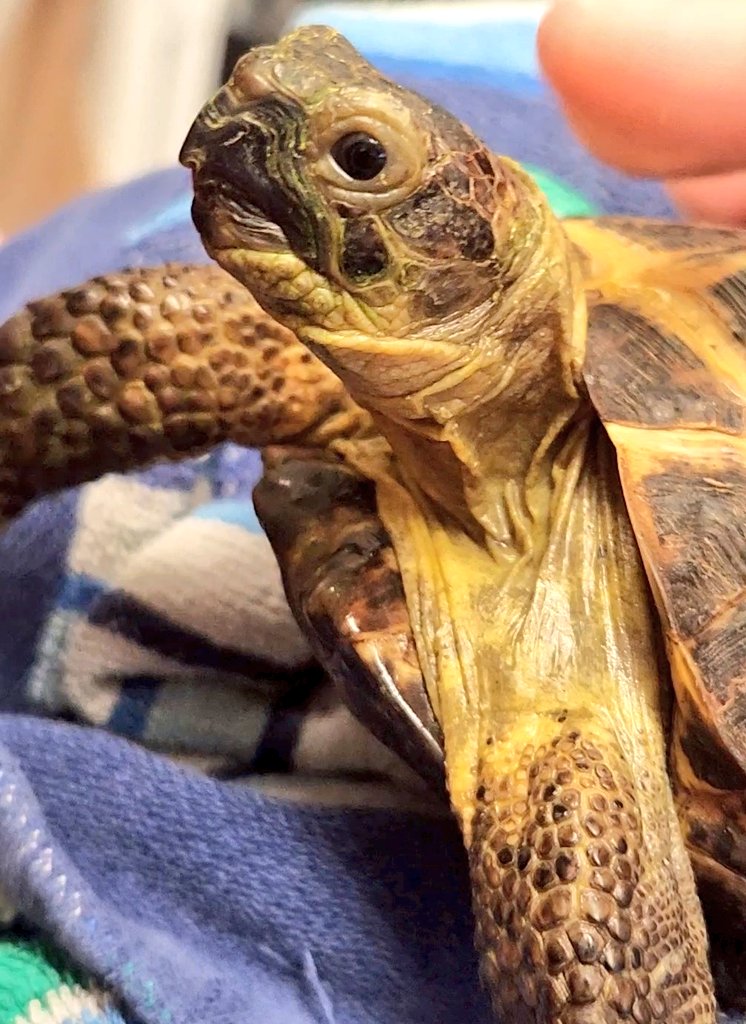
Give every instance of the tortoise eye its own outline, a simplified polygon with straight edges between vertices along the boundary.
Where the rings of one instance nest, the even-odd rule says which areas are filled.
[[[353,132],[342,136],[334,144],[331,149],[331,156],[342,171],[352,179],[358,181],[369,181],[376,177],[385,168],[387,161],[387,155],[385,147],[379,140],[364,132]]]
[[[387,117],[381,117],[377,109],[368,109],[365,93],[354,90],[348,100],[338,95],[332,108],[319,111],[308,135],[308,155],[324,189],[335,202],[354,206],[359,212],[387,208],[411,192],[421,180],[421,172],[428,158],[429,139],[407,111],[396,117],[397,109],[387,111]],[[380,94],[376,91],[370,98],[369,106],[380,105]],[[339,105],[348,102],[356,108],[348,113]]]

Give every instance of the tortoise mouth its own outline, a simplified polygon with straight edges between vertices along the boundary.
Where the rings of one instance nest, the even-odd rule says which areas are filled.
[[[287,253],[291,248],[286,233],[278,223],[269,217],[262,207],[243,191],[238,189],[230,182],[196,172],[194,176],[194,197],[192,205],[192,217],[196,228],[209,250],[215,252],[228,249],[241,249],[269,253]]]

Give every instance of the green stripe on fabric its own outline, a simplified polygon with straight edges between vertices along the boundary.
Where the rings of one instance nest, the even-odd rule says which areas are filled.
[[[560,217],[591,216],[599,214],[600,210],[580,193],[554,175],[534,165],[524,164],[525,170],[531,175],[547,197],[556,215]]]
[[[11,1024],[19,1015],[23,1015],[31,1002],[36,999],[42,1000],[47,993],[64,985],[74,985],[79,980],[59,961],[59,957],[40,943],[26,940],[3,938],[0,942],[0,1024]]]
[[[40,940],[10,934],[0,939],[0,1024],[126,1024],[125,1019],[100,988],[94,985],[89,987],[80,975],[57,949]]]

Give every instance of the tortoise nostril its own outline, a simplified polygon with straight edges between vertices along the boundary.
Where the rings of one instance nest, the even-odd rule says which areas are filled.
[[[185,166],[196,171],[201,169],[210,151],[214,146],[216,137],[223,138],[232,131],[233,119],[240,106],[230,86],[223,86],[203,108],[193,122],[180,151],[179,160]]]
[[[181,148],[179,155],[179,163],[195,172],[199,172],[206,160],[206,144],[210,131],[205,125],[201,114],[193,123]]]

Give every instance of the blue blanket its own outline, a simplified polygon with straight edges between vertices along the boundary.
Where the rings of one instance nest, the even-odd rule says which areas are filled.
[[[155,1024],[307,1024],[478,1024],[491,1018],[477,980],[464,854],[455,828],[403,773],[411,799],[401,804],[352,782],[332,799],[314,783],[363,771],[384,779],[403,770],[329,700],[295,702],[299,679],[311,692],[319,680],[283,603],[277,575],[251,509],[250,492],[258,472],[257,455],[227,446],[204,460],[103,481],[35,504],[0,538],[0,885],[19,921],[40,931],[119,1000],[115,1017]],[[378,24],[367,49],[391,73],[462,116],[494,147],[538,168],[558,204],[666,216],[671,210],[657,186],[626,181],[588,158],[573,141],[525,55],[526,24],[501,27],[502,66],[488,66],[484,46],[467,67],[444,63],[447,48],[432,28],[432,59],[402,52],[402,34]],[[80,200],[0,250],[0,319],[33,297],[123,265],[206,258],[190,222],[187,175],[174,169]],[[256,659],[272,655],[277,670],[269,680],[256,670]],[[343,10],[337,20],[366,51],[366,32],[357,40]],[[310,786],[291,791],[290,775],[304,775]],[[281,774],[282,786],[256,785]]]

